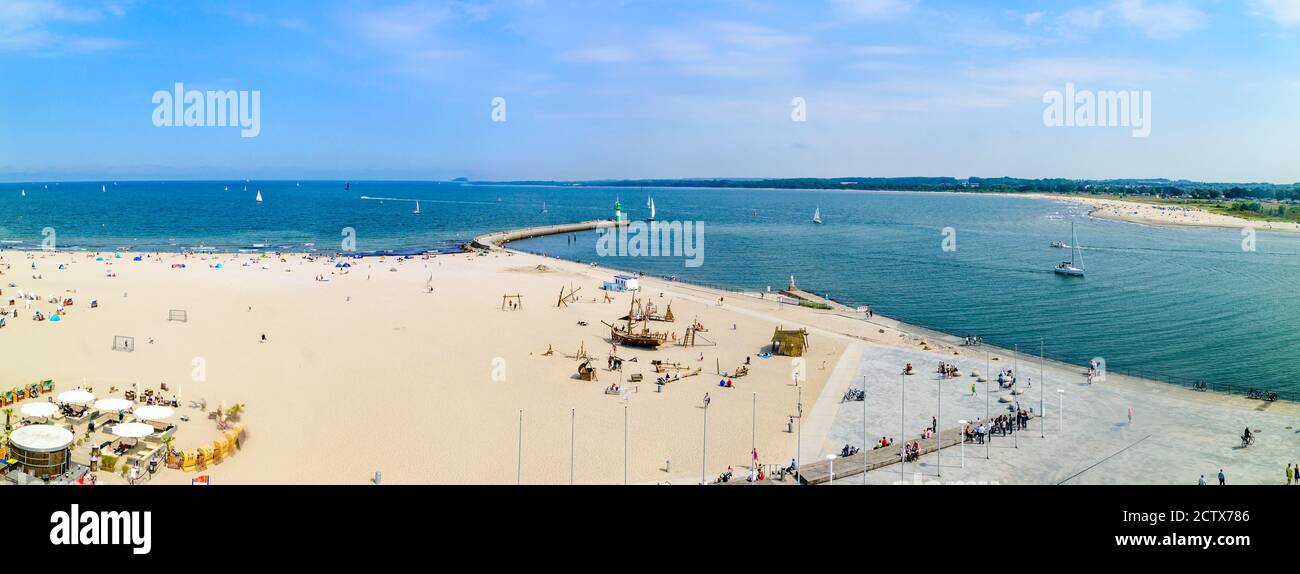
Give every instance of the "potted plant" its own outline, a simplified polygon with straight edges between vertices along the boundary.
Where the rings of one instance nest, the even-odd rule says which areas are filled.
[[[171,446],[175,439],[175,436],[168,436],[163,438],[162,442],[166,451],[166,464],[168,468],[177,469],[181,468],[181,462],[178,454]]]

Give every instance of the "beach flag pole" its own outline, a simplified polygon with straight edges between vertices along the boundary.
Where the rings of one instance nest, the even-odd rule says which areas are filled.
[[[984,373],[986,386],[986,408],[985,421],[989,420],[990,410],[989,402],[990,394],[989,380],[991,376],[990,367],[991,369],[991,363],[990,354],[986,349],[986,372]],[[990,459],[990,449],[989,442],[986,438],[986,460]]]
[[[867,447],[868,438],[867,429],[867,405],[866,401],[867,383],[867,375],[864,375],[863,400],[863,445],[862,450],[863,458],[862,458],[864,466],[862,480],[863,485],[867,485],[867,454],[869,450]]]
[[[1045,381],[1040,380],[1040,406],[1039,412],[1040,418],[1040,438],[1045,438],[1045,417],[1043,393],[1043,388],[1045,385]],[[1040,379],[1042,378],[1042,365],[1043,343],[1043,338],[1040,338]]]
[[[900,399],[900,436],[899,440],[906,440],[905,427],[906,426],[905,409],[906,373],[900,376],[902,381]],[[900,444],[900,484],[904,484],[905,478],[904,469],[906,460],[905,457],[905,449]]]

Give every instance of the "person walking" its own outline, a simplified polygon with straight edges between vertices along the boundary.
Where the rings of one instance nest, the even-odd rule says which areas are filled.
[[[1202,486],[1206,485],[1206,480],[1203,474],[1202,474],[1198,482],[1198,485]]]
[[[1287,485],[1291,485],[1293,483],[1294,475],[1295,470],[1293,469],[1291,465],[1288,465],[1286,469],[1286,475]]]
[[[1131,425],[1133,420],[1133,411],[1131,405],[1127,410],[1128,423]]]
[[[1226,485],[1226,478],[1223,469],[1221,469],[1218,474],[1219,485]]]

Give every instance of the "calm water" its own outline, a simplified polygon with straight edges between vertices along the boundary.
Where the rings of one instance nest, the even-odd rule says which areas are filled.
[[[646,216],[646,195],[653,193],[660,220],[705,221],[704,266],[686,269],[681,258],[599,258],[594,233],[581,234],[576,245],[559,236],[515,243],[521,249],[747,291],[783,287],[792,273],[801,287],[850,304],[868,304],[881,314],[953,334],[979,334],[992,344],[1036,349],[1042,337],[1049,357],[1084,365],[1092,357],[1105,357],[1110,370],[1293,392],[1300,390],[1300,288],[1300,236],[1259,233],[1256,253],[1242,252],[1240,231],[1154,228],[1088,218],[1083,208],[1054,201],[972,195],[741,190],[496,187],[410,182],[354,182],[350,191],[340,182],[108,182],[105,194],[98,183],[0,184],[0,239],[6,247],[38,248],[45,226],[56,230],[59,248],[175,250],[203,245],[224,250],[244,248],[339,250],[342,228],[354,227],[360,252],[435,248],[491,230],[610,217],[617,197],[635,219]],[[1075,222],[1088,272],[1085,279],[1057,277],[1050,268],[1069,253],[1049,246],[1054,239],[1069,243],[1070,221]],[[942,250],[945,227],[956,230],[956,252]],[[812,225],[811,215],[820,206],[825,225]],[[412,215],[414,203],[398,199],[420,199],[422,215]],[[258,206],[252,198],[260,189],[266,202]]]

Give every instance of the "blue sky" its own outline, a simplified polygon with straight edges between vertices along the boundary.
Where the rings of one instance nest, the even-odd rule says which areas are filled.
[[[616,177],[993,176],[1094,178],[1161,177],[1222,181],[1300,182],[1300,0],[1082,0],[1072,1],[816,0],[632,1],[474,0],[169,2],[142,0],[0,0],[0,180],[180,178],[579,179]],[[158,128],[151,123],[153,94],[178,82],[199,90],[260,90],[261,134],[247,139],[231,128]],[[1119,128],[1053,128],[1043,125],[1043,95],[1071,83],[1080,89],[1151,91],[1153,131],[1146,139]],[[506,98],[506,122],[491,122],[494,97]],[[807,122],[791,121],[792,101],[806,101]]]

